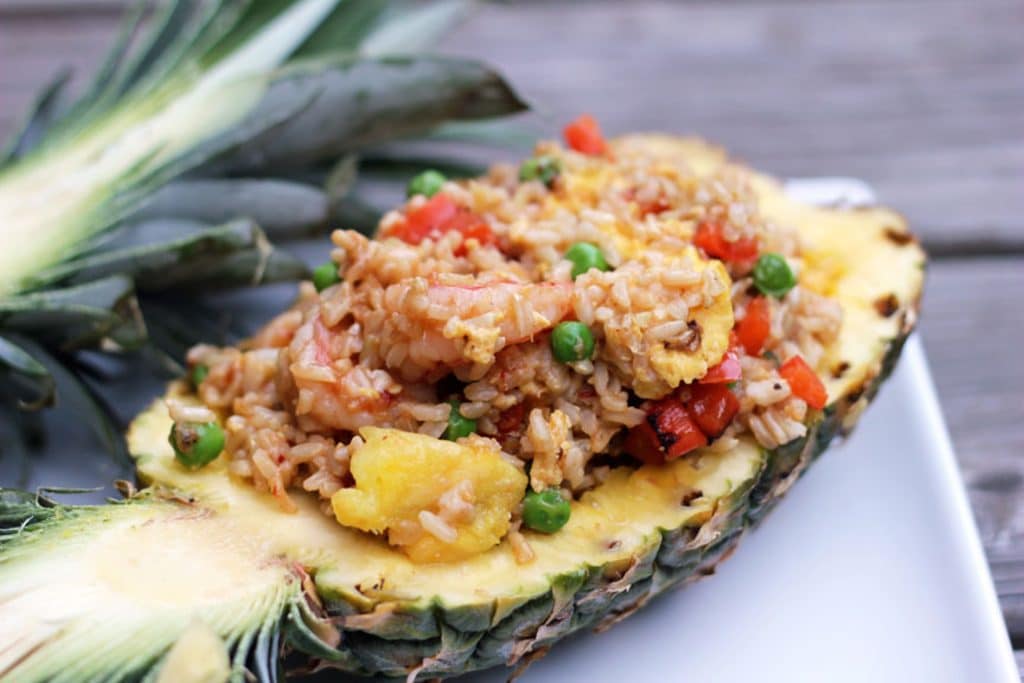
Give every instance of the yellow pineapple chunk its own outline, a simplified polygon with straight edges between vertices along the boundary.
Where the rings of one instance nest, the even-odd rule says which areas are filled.
[[[359,431],[366,443],[352,455],[351,468],[356,487],[338,490],[331,499],[334,514],[339,524],[374,533],[388,533],[388,542],[399,547],[415,562],[446,562],[459,560],[479,554],[498,544],[509,529],[512,511],[523,498],[527,482],[525,474],[501,457],[497,451],[482,445],[449,442],[423,435],[391,429],[365,427]]]

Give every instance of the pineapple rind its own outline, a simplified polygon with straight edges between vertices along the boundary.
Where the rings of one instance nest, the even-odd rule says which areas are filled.
[[[328,537],[309,532],[295,558],[313,574],[320,603],[341,631],[336,645],[308,625],[288,630],[289,644],[328,665],[350,671],[427,679],[498,665],[523,666],[574,630],[612,625],[666,589],[706,576],[733,551],[746,530],[759,523],[836,435],[849,432],[892,368],[906,338],[914,327],[923,279],[923,253],[907,234],[902,218],[886,210],[825,211],[790,203],[770,178],[754,176],[768,217],[796,226],[817,251],[835,255],[829,272],[840,262],[830,293],[844,304],[844,332],[830,353],[850,366],[826,381],[831,404],[814,418],[804,438],[751,459],[751,472],[710,504],[706,510],[667,525],[654,523],[630,536],[630,552],[609,558],[598,552],[567,552],[562,567],[546,573],[541,582],[523,579],[530,567],[510,572],[495,590],[478,595],[465,587],[495,579],[479,561],[453,564],[446,570],[424,565],[416,570],[430,577],[426,588],[376,552],[373,539],[341,538],[345,531],[334,525]],[[215,514],[243,518],[256,508],[248,507],[259,494],[247,489],[236,497],[231,487],[204,490],[224,463],[214,464],[196,479],[162,466],[154,452],[167,428],[163,407],[145,412],[134,423],[129,438],[133,453],[150,453],[139,458],[140,473],[166,495],[175,489],[192,493]],[[686,147],[698,172],[722,164],[725,156],[701,143],[640,135],[631,142],[656,148]],[[368,558],[381,563],[382,582],[350,584],[331,556],[330,545],[345,548],[347,570]],[[288,514],[264,515],[259,526],[268,539],[283,531]],[[899,305],[882,313],[873,302],[893,294]],[[447,573],[459,576],[451,582],[429,582]],[[668,480],[652,476],[652,492]],[[678,504],[665,497],[666,509],[678,510]],[[588,516],[574,508],[573,520]],[[566,544],[579,539],[565,535]]]
[[[363,665],[362,671],[402,675],[421,666],[420,675],[441,676],[503,664],[513,666],[541,653],[556,640],[576,630],[613,623],[664,590],[706,576],[733,551],[743,534],[761,521],[836,436],[848,433],[893,369],[908,336],[915,327],[923,281],[924,253],[907,233],[904,219],[885,209],[829,211],[800,206],[786,200],[776,182],[764,176],[755,176],[755,185],[766,202],[765,212],[777,220],[798,225],[804,238],[823,251],[833,242],[832,250],[848,269],[829,293],[843,301],[847,330],[834,352],[837,360],[850,360],[850,368],[827,382],[831,402],[803,438],[766,453],[766,464],[756,480],[721,503],[715,515],[700,528],[684,527],[659,530],[660,539],[637,554],[625,589],[607,574],[606,566],[575,568],[551,579],[552,590],[515,605],[461,606],[461,613],[475,613],[476,619],[458,621],[478,636],[473,654],[457,661],[430,659],[441,647],[437,634],[427,641],[398,643],[365,631],[342,642]],[[638,143],[692,145],[694,164],[701,171],[723,162],[722,154],[698,142],[669,140],[653,136]],[[896,295],[900,307],[887,315],[877,311],[874,302],[890,293]],[[436,604],[426,608],[443,629],[449,624],[451,609]],[[330,599],[326,605],[330,612],[346,613],[344,600]],[[487,629],[480,628],[489,611],[497,615]]]

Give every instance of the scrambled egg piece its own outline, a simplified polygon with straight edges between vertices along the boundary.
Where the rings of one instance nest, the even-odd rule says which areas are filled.
[[[723,264],[718,261],[706,262],[706,267],[714,269],[725,286],[723,292],[716,297],[709,306],[696,308],[690,311],[690,320],[694,320],[699,324],[702,331],[700,348],[694,353],[667,348],[665,343],[654,347],[650,353],[651,364],[655,371],[668,385],[674,388],[681,383],[690,383],[704,376],[710,368],[722,360],[729,346],[729,336],[734,324],[734,317],[730,292],[731,281]],[[641,395],[639,387],[636,392]]]
[[[357,486],[339,490],[332,496],[331,503],[337,521],[343,525],[374,533],[387,533],[389,542],[399,547],[415,562],[450,562],[477,555],[498,544],[508,531],[512,512],[523,498],[527,483],[526,475],[491,448],[442,440],[423,435],[391,429],[365,427],[359,431],[366,443],[352,456],[351,469]],[[444,532],[453,529],[455,534],[447,537]],[[442,533],[437,533],[438,521]]]
[[[694,308],[689,312],[688,321],[696,321],[701,332],[699,348],[692,350],[673,349],[664,343],[651,345],[643,351],[649,362],[649,367],[634,367],[634,390],[641,398],[658,398],[682,384],[694,382],[704,376],[709,369],[721,361],[728,349],[730,332],[735,325],[730,290],[732,282],[725,267],[720,261],[704,259],[698,250],[689,244],[695,226],[693,221],[672,217],[659,219],[656,236],[636,226],[636,221],[623,220],[611,214],[597,211],[586,217],[599,231],[606,241],[602,246],[610,246],[622,261],[639,260],[646,263],[645,253],[653,250],[670,257],[686,258],[701,271],[711,268],[722,285],[722,290],[708,305]],[[542,216],[551,217],[561,210],[578,213],[597,204],[602,196],[626,193],[633,182],[616,163],[593,163],[582,170],[563,174],[561,191],[547,195]],[[670,162],[657,162],[651,171],[685,189],[697,182],[696,177],[684,174]],[[634,321],[641,335],[643,329],[655,323],[655,316],[639,311],[634,313]]]

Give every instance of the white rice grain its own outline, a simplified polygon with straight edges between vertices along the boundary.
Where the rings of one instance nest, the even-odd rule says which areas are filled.
[[[418,519],[423,529],[428,533],[444,543],[452,543],[457,540],[458,534],[456,529],[434,513],[427,510],[423,510],[419,512]]]
[[[217,417],[215,413],[204,405],[198,405],[185,403],[176,399],[167,399],[166,403],[168,408],[169,415],[174,422],[183,423],[204,423],[216,421]]]

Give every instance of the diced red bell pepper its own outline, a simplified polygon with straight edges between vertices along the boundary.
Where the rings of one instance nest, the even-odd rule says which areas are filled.
[[[788,383],[793,394],[806,402],[809,407],[819,410],[825,407],[827,400],[827,393],[826,388],[812,368],[799,356],[794,356],[781,365],[778,372]]]
[[[686,402],[687,411],[706,437],[715,438],[721,435],[735,416],[740,407],[739,400],[725,384],[695,384],[690,387],[691,398]]]
[[[728,262],[740,264],[751,264],[758,258],[759,248],[757,239],[752,237],[742,238],[735,241],[726,241],[721,224],[715,221],[703,221],[698,224],[693,243],[709,256]]]
[[[624,449],[627,453],[646,464],[653,465],[663,464],[665,460],[665,454],[654,428],[646,421],[630,429],[624,442]]]
[[[707,444],[707,438],[690,415],[684,405],[674,396],[647,404],[646,410],[648,414],[645,422],[631,429],[624,444],[626,451],[638,459],[648,464],[659,464],[676,459],[697,448]]]
[[[738,353],[734,345],[731,343],[729,348],[719,363],[709,369],[705,375],[697,381],[702,384],[712,384],[733,382],[739,380],[742,376],[742,369]]]
[[[396,224],[390,229],[389,233],[411,244],[418,244],[428,237],[439,237],[442,233],[442,226],[455,217],[458,212],[458,205],[447,195],[439,192],[419,207],[408,211],[403,221]]]
[[[658,431],[661,441],[666,447],[666,460],[672,460],[690,451],[707,444],[707,439],[685,407],[677,400],[673,398],[663,408],[657,418]]]
[[[465,240],[476,239],[482,247],[496,244],[497,240],[492,230],[486,221],[476,214],[465,209],[460,209],[456,214],[443,228],[447,231],[455,230],[462,233],[464,241],[455,251],[455,256],[463,256],[466,251]]]
[[[766,297],[756,297],[748,303],[745,315],[735,326],[735,332],[740,343],[749,355],[755,356],[759,355],[770,333],[771,321],[771,305]]]
[[[607,146],[598,123],[592,116],[585,114],[580,116],[565,127],[563,132],[567,145],[573,150],[590,155],[600,155],[606,151]]]
[[[526,407],[525,403],[517,403],[504,411],[500,414],[496,424],[499,434],[504,435],[517,430],[523,425],[526,414]]]
[[[496,243],[495,235],[484,219],[476,214],[457,205],[451,197],[439,192],[419,207],[408,212],[403,221],[398,223],[391,228],[389,233],[410,244],[419,244],[426,238],[439,239],[445,232],[456,231],[462,233],[464,240],[475,239],[482,245],[491,245]],[[466,246],[462,245],[456,251],[456,255],[464,255]]]

